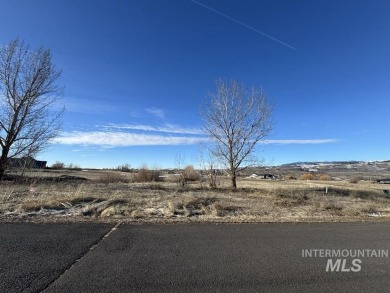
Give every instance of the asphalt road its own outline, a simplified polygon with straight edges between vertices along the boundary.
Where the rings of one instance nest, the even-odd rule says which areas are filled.
[[[283,224],[218,224],[154,225],[121,225],[113,230],[114,225],[92,224],[5,224],[0,224],[0,292],[105,292],[390,292],[390,256],[375,257],[371,251],[390,251],[390,223]],[[337,268],[336,258],[331,258],[335,271],[326,271],[329,257],[321,257],[320,250],[314,255],[316,249],[353,253],[365,250],[366,256],[355,256],[339,257],[341,262]],[[302,257],[302,250],[311,251],[312,257]]]
[[[38,224],[28,223],[18,224],[2,223],[0,226],[0,292],[38,292],[46,287],[58,278],[65,270],[73,265],[75,261],[87,253],[93,245],[99,242],[107,232],[111,230],[111,225],[79,224]]]

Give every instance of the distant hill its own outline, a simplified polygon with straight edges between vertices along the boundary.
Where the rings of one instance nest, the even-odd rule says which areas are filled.
[[[375,161],[371,162],[359,161],[306,161],[302,162],[296,162],[279,165],[282,167],[302,166],[303,165],[342,165],[361,164],[367,164],[377,162],[390,162],[390,161]]]
[[[313,161],[295,162],[291,163],[283,164],[277,167],[286,168],[306,167],[327,166],[336,166],[340,167],[355,166],[367,166],[386,165],[386,166],[390,164],[390,160],[383,160],[379,161],[380,160],[376,161]]]

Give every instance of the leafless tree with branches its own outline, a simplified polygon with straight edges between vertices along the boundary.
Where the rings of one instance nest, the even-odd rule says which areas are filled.
[[[17,39],[0,47],[0,145],[1,149],[0,166],[0,180],[3,176],[9,159],[16,157],[34,156],[44,148],[48,146],[49,141],[58,135],[61,124],[61,118],[64,110],[56,110],[56,102],[62,96],[63,88],[57,82],[61,74],[52,63],[50,51],[42,48],[32,50],[22,41]]]
[[[245,86],[233,80],[229,83],[219,79],[216,83],[216,93],[209,93],[209,99],[206,105],[202,108],[201,115],[203,119],[205,131],[209,134],[210,138],[215,142],[210,148],[211,155],[222,162],[227,168],[231,177],[231,187],[236,189],[237,185],[236,181],[238,172],[248,167],[259,163],[260,161],[253,153],[257,144],[268,136],[273,128],[272,111],[272,106],[263,92],[253,87],[247,90]]]

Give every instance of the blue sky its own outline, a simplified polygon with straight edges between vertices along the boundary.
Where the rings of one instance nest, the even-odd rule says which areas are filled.
[[[66,107],[63,132],[51,149],[39,155],[51,164],[57,160],[86,167],[114,167],[128,162],[135,168],[145,163],[152,167],[175,167],[178,155],[185,158],[186,164],[196,164],[201,149],[199,145],[206,140],[199,115],[199,107],[206,102],[207,93],[214,90],[216,78],[234,79],[261,88],[274,103],[275,128],[259,155],[272,164],[314,160],[380,160],[389,159],[388,113],[390,108],[390,1],[311,1],[199,0],[136,0],[89,1],[61,0],[1,0],[0,43],[5,44],[17,37],[25,40],[32,48],[43,47],[51,49],[54,64],[62,70],[61,84],[66,87],[62,102]]]

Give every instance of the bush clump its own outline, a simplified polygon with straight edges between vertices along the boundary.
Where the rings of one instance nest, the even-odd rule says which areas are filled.
[[[316,176],[315,175],[310,173],[307,173],[302,175],[298,178],[301,180],[315,180],[316,178]]]
[[[356,184],[357,183],[363,179],[362,177],[356,176],[352,178],[351,178],[349,182],[352,183]]]
[[[116,168],[116,170],[123,172],[131,172],[131,165],[127,163],[122,165],[121,165]]]
[[[56,170],[61,170],[65,168],[65,164],[63,162],[57,161],[56,162],[52,164],[50,168]]]
[[[318,178],[318,180],[323,181],[329,181],[333,179],[328,175],[324,174],[323,174],[321,174]]]
[[[160,173],[158,170],[148,170],[150,169],[146,166],[144,166],[140,168],[138,172],[134,177],[134,181],[137,182],[156,182],[161,180]]]
[[[183,177],[185,181],[198,181],[200,178],[200,174],[196,171],[192,165],[188,165],[190,166],[186,166],[183,171]]]
[[[66,169],[71,170],[79,171],[83,169],[78,165],[71,163],[67,165],[66,168]]]

